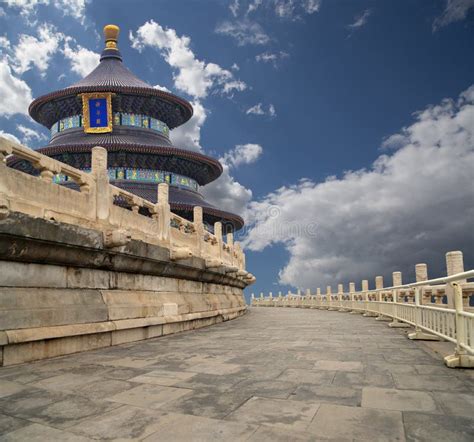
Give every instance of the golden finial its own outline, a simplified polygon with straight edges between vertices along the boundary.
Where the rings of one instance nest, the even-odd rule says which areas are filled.
[[[120,30],[120,28],[116,25],[111,24],[104,26],[103,30],[106,44],[106,49],[113,49],[117,50],[117,43]]]

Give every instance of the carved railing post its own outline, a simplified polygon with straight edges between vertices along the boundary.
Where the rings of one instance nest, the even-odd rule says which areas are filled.
[[[95,188],[96,198],[96,219],[100,222],[107,222],[110,214],[110,205],[112,204],[110,187],[107,166],[107,150],[101,147],[94,147],[92,150],[92,160],[91,158],[92,173],[95,179],[96,184]]]
[[[378,301],[377,305],[376,303],[378,313],[377,318],[377,320],[386,320],[387,318],[382,315],[381,310],[383,308],[381,302],[384,301],[384,295],[383,291],[377,291],[376,294],[376,301]],[[375,281],[375,288],[376,290],[380,290],[384,288],[384,283],[383,276],[376,276]]]
[[[338,289],[337,298],[339,302],[339,311],[345,311],[344,307],[343,306],[343,299],[344,289],[343,284],[338,284]]]
[[[393,320],[389,325],[389,327],[396,328],[408,328],[411,326],[403,322],[399,321],[400,313],[400,309],[403,308],[399,306],[399,290],[395,288],[392,292],[392,301],[394,305],[394,316]],[[403,283],[402,278],[402,274],[400,271],[392,272],[392,286],[401,286]]]
[[[356,292],[355,284],[354,282],[350,282],[349,285],[349,296],[351,308],[352,311],[349,313],[357,313],[354,311],[356,300],[355,301]]]
[[[362,292],[361,294],[363,299],[365,303],[364,312],[363,316],[368,316],[369,314],[368,310],[369,306],[369,285],[368,280],[362,280],[361,284]]]
[[[197,256],[202,257],[202,251],[205,231],[204,227],[203,218],[203,209],[199,206],[195,206],[193,209],[193,222],[195,230],[196,236],[196,248]]]
[[[451,251],[446,254],[446,260],[447,276],[451,276],[460,273],[464,272],[463,253],[460,251]],[[455,293],[452,285],[447,283],[446,288],[447,303],[449,308],[455,308],[454,299]],[[465,280],[460,280],[456,283],[461,285],[467,282]],[[465,298],[464,302],[469,302],[469,298]],[[465,307],[469,307],[466,304]]]
[[[157,191],[157,202],[156,207],[158,226],[158,235],[159,239],[165,243],[169,248],[171,245],[171,239],[170,235],[171,225],[170,227],[171,214],[169,202],[169,188],[167,183],[159,183]]]

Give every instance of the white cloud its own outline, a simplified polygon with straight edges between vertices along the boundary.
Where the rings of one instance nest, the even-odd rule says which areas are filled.
[[[156,90],[157,89],[170,93],[174,93],[171,90],[164,86],[157,84],[153,86]]]
[[[11,46],[10,42],[6,36],[0,36],[0,48],[6,49],[7,51],[9,50]],[[1,50],[0,53],[2,52]]]
[[[264,0],[253,0],[253,2],[250,2],[248,6],[247,13],[247,15],[255,11],[262,5],[263,1]]]
[[[23,125],[17,125],[17,129],[22,135],[22,140],[23,144],[27,144],[31,142],[32,141],[40,141],[47,140],[47,137],[43,134]]]
[[[0,137],[3,137],[17,143],[21,144],[21,142],[15,135],[5,132],[2,130],[0,130]]]
[[[20,34],[18,44],[13,48],[11,58],[12,67],[16,73],[21,75],[35,66],[43,76],[48,68],[51,58],[59,48],[59,44],[65,36],[57,32],[53,25],[48,24],[44,24],[38,28],[38,37],[24,34]]]
[[[474,0],[446,0],[446,6],[442,14],[434,20],[433,25],[433,30],[435,31],[440,28],[450,24],[454,22],[460,21],[465,19],[468,13],[474,6]]]
[[[192,103],[194,111],[193,115],[189,121],[171,131],[170,136],[173,143],[176,147],[181,148],[198,151],[202,150],[200,143],[201,128],[203,125],[207,117],[206,110],[199,100]]]
[[[247,108],[246,114],[249,115],[251,114],[256,115],[268,115],[272,117],[276,116],[276,110],[273,104],[270,104],[267,111],[264,110],[262,103],[258,103],[248,109]]]
[[[260,115],[264,115],[265,113],[262,107],[262,103],[259,103],[255,105],[248,109],[247,108],[246,114]]]
[[[312,14],[319,11],[321,4],[321,0],[306,0],[304,1],[303,2],[303,7],[305,11],[309,14]]]
[[[1,6],[0,8],[0,17],[2,17],[6,15],[5,11]]]
[[[58,9],[62,11],[64,15],[73,17],[83,24],[84,24],[85,20],[85,12],[86,6],[89,1],[87,0],[53,0],[53,5]]]
[[[96,68],[99,63],[100,59],[100,54],[94,52],[83,47],[77,44],[74,49],[70,47],[70,43],[74,41],[72,38],[67,38],[63,51],[64,56],[70,61],[72,71],[78,74],[79,76],[84,77],[89,74],[92,70]]]
[[[238,45],[242,46],[250,44],[253,45],[262,45],[267,44],[270,40],[270,38],[259,24],[247,19],[239,20],[233,22],[229,21],[225,21],[218,25],[216,29],[216,33],[229,36],[235,39]]]
[[[0,116],[5,116],[7,117],[18,113],[27,115],[28,107],[32,100],[32,93],[30,87],[22,80],[15,77],[12,73],[12,71],[6,59],[0,61]]]
[[[398,149],[390,155],[379,155],[370,168],[347,172],[340,178],[333,177],[319,183],[307,179],[290,186],[283,186],[259,201],[250,203],[246,216],[250,229],[245,240],[246,247],[256,251],[277,243],[283,244],[290,256],[289,261],[279,274],[281,283],[302,287],[320,287],[341,282],[357,281],[397,270],[411,273],[416,262],[428,262],[433,277],[444,275],[444,252],[451,250],[464,249],[466,260],[474,260],[474,231],[471,226],[474,215],[473,177],[474,163],[474,85],[455,100],[443,100],[438,106],[431,106],[415,115],[415,121],[400,132]]]
[[[249,143],[248,144],[236,145],[235,148],[225,154],[220,160],[223,163],[231,167],[237,167],[243,164],[250,164],[256,162],[263,153],[263,148],[259,144]]]
[[[243,145],[238,145],[233,149],[225,154],[220,160],[223,166],[223,173],[217,180],[205,186],[201,189],[203,194],[206,199],[217,207],[238,214],[242,214],[252,197],[252,191],[246,188],[235,180],[230,173],[230,169],[246,164],[255,163],[264,151],[260,145],[250,143]]]
[[[40,5],[46,6],[51,5],[58,9],[66,16],[71,16],[84,24],[85,18],[85,11],[86,5],[90,0],[3,0],[7,6],[19,9],[21,15],[32,25],[37,22],[31,19],[36,17],[37,10]]]
[[[238,15],[239,7],[239,0],[232,0],[234,1],[230,3],[229,8],[233,16],[235,17]]]
[[[300,14],[304,13],[308,14],[312,14],[318,12],[321,4],[321,0],[273,0],[273,4],[274,10],[277,16],[288,19],[295,20],[301,18]]]
[[[358,29],[362,27],[367,24],[369,18],[372,12],[370,9],[366,9],[361,13],[355,16],[354,21],[353,23],[348,25],[347,27],[353,31]]]
[[[290,56],[288,52],[282,51],[274,53],[270,52],[266,52],[256,55],[255,59],[258,62],[268,63],[272,63],[275,68],[277,68],[279,62],[284,59],[288,58]]]
[[[160,50],[167,63],[177,71],[174,76],[174,83],[176,88],[187,93],[197,99],[206,97],[210,91],[219,91],[226,93],[243,90],[247,87],[242,81],[236,80],[231,72],[214,63],[207,63],[198,59],[190,48],[191,42],[190,38],[186,36],[178,36],[174,29],[166,28],[151,20],[139,27],[135,36],[130,31],[130,39],[134,48],[140,51],[147,46]]]
[[[201,188],[201,192],[207,201],[223,210],[224,210],[241,215],[252,198],[252,191],[239,183],[230,175],[229,166],[223,163],[223,173],[218,179],[207,185]]]

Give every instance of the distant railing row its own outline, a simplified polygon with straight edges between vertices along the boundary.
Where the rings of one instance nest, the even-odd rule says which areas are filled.
[[[361,291],[356,291],[355,283],[351,282],[347,292],[342,284],[338,284],[338,292],[334,295],[329,285],[323,295],[319,287],[315,295],[308,289],[303,296],[299,290],[296,294],[289,292],[285,297],[280,293],[275,298],[271,292],[266,296],[261,292],[259,299],[252,294],[252,307],[294,307],[349,312],[353,314],[361,313],[367,317],[375,317],[380,321],[391,321],[388,325],[395,328],[414,327],[414,331],[408,334],[409,339],[430,340],[445,340],[456,344],[455,353],[444,358],[446,365],[450,367],[474,367],[474,308],[470,307],[474,292],[474,283],[467,280],[474,279],[474,270],[464,272],[463,255],[459,250],[446,253],[447,277],[428,280],[426,264],[416,264],[416,283],[402,284],[402,272],[393,272],[392,287],[384,287],[383,276],[375,277],[375,289],[369,289],[369,280],[362,280]]]
[[[107,169],[107,152],[104,148],[96,147],[92,149],[92,169],[90,174],[53,159],[7,139],[0,137],[0,218],[6,218],[10,212],[20,212],[33,216],[101,230],[104,235],[104,243],[106,247],[118,247],[126,245],[132,238],[169,249],[171,260],[199,257],[204,259],[206,268],[220,269],[230,276],[240,279],[247,284],[255,282],[255,277],[245,270],[245,256],[239,244],[233,240],[233,234],[229,231],[224,242],[221,222],[214,223],[214,233],[206,231],[203,219],[203,211],[201,207],[194,207],[193,220],[190,221],[171,212],[168,198],[169,192],[168,184],[163,183],[159,184],[156,204],[110,184]],[[6,160],[11,154],[30,163],[38,171],[39,176],[30,175],[8,167]],[[58,174],[65,175],[77,185],[79,191],[54,183],[53,178]]]

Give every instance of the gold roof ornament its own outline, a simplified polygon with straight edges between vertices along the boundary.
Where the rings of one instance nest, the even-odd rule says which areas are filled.
[[[106,49],[118,50],[117,44],[118,38],[120,32],[120,28],[116,25],[111,24],[104,26],[103,30],[105,39],[106,47]]]

